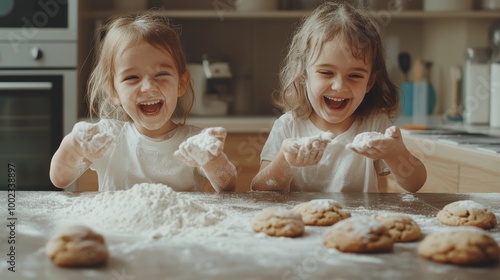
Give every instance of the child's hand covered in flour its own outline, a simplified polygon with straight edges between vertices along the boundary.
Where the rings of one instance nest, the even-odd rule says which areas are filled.
[[[115,136],[110,133],[104,128],[97,124],[85,122],[77,122],[72,131],[74,135],[74,138],[77,144],[81,149],[81,151],[84,157],[91,161],[98,159],[110,148],[115,138]]]
[[[318,164],[322,157],[326,147],[331,141],[334,137],[334,133],[327,132],[321,134],[309,137],[299,138],[295,138],[285,139],[282,144],[282,149],[284,153],[285,159],[290,166],[299,167],[314,165]]]
[[[400,129],[395,126],[393,126],[386,129],[385,134],[377,132],[366,132],[358,134],[354,139],[352,143],[347,145],[347,148],[352,150],[355,152],[365,156],[372,159],[384,159],[396,156],[405,148],[403,143]]]
[[[189,138],[181,144],[178,149],[174,154],[177,158],[186,164],[195,167],[204,166],[222,152],[226,136],[226,130],[221,127],[205,128],[200,133]]]

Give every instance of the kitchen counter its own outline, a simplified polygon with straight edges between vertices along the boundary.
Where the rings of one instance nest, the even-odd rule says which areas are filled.
[[[254,233],[250,227],[250,219],[261,209],[270,205],[290,208],[299,203],[318,198],[331,198],[337,200],[354,216],[385,212],[404,213],[411,216],[420,226],[424,234],[445,229],[435,218],[436,213],[447,204],[454,201],[470,199],[480,203],[491,209],[500,221],[500,193],[480,194],[448,194],[328,193],[277,193],[259,192],[220,194],[214,193],[178,193],[178,200],[183,199],[210,209],[217,209],[227,214],[226,218],[209,231],[201,226],[184,232],[180,235],[171,234],[158,238],[149,238],[142,234],[142,228],[133,228],[130,233],[118,232],[108,229],[104,230],[102,224],[98,223],[99,215],[89,225],[106,237],[111,256],[107,266],[94,268],[58,268],[44,254],[44,246],[54,230],[69,222],[77,223],[81,217],[75,217],[70,207],[83,199],[94,199],[104,193],[38,192],[16,192],[15,216],[17,225],[14,233],[16,241],[16,273],[10,272],[6,261],[8,232],[4,225],[0,238],[0,268],[2,279],[217,279],[484,279],[497,279],[500,274],[500,264],[484,267],[463,267],[432,262],[418,257],[416,253],[418,243],[396,243],[392,252],[379,254],[350,254],[324,248],[321,244],[322,235],[328,227],[306,227],[304,236],[296,238],[277,238]],[[500,225],[488,232],[500,243]],[[0,216],[3,222],[7,222],[7,207],[3,207]],[[153,211],[145,203],[139,212]],[[130,221],[123,220],[121,226],[140,218],[130,217]],[[105,194],[116,197],[118,192]],[[110,215],[103,210],[102,216]],[[179,216],[187,213],[176,212]],[[7,192],[2,194],[7,200]]]

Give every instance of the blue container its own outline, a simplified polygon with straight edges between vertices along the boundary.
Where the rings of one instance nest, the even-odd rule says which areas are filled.
[[[402,92],[400,98],[400,106],[402,114],[408,116],[413,116],[413,101],[414,83],[410,82],[406,82],[402,84]],[[436,103],[436,94],[434,89],[431,83],[427,83],[427,114],[432,116]]]

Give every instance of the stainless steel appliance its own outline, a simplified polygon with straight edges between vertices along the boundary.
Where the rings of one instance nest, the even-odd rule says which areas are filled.
[[[77,0],[2,0],[0,4],[0,165],[5,167],[5,172],[0,172],[0,189],[6,190],[8,181],[6,169],[10,162],[16,166],[15,174],[17,190],[55,190],[49,179],[49,169],[51,157],[59,145],[64,134],[69,133],[77,119]]]
[[[191,114],[201,116],[217,116],[226,115],[228,112],[228,101],[231,89],[232,77],[232,73],[228,62],[221,60],[210,60],[206,57],[204,57],[202,63],[190,63],[187,67],[190,72],[194,93],[195,91],[195,101],[192,109]]]

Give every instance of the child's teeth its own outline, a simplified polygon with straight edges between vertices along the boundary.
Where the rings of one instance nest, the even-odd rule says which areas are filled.
[[[153,105],[159,103],[159,101],[154,101],[156,102],[149,102],[141,103],[141,105]]]
[[[327,98],[336,102],[341,102],[345,100],[346,99],[333,98],[327,97]]]

